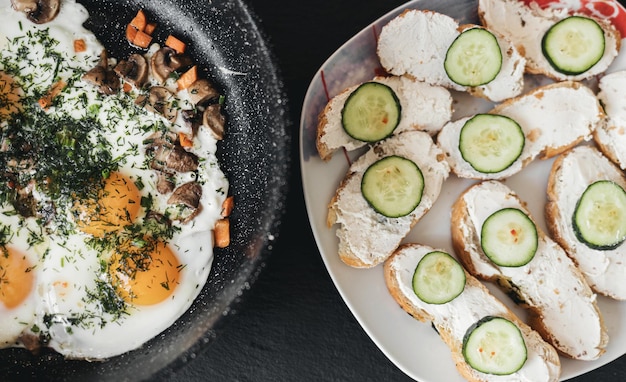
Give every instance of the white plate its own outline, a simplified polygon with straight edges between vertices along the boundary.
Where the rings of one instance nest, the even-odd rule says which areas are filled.
[[[379,72],[380,65],[375,53],[376,37],[385,23],[406,8],[427,9],[448,14],[460,22],[478,22],[476,16],[477,2],[472,0],[416,0],[399,7],[365,28],[345,44],[325,62],[313,79],[305,98],[301,120],[301,171],[306,205],[316,241],[326,266],[338,290],[360,324],[380,349],[395,365],[412,378],[423,382],[440,381],[464,381],[457,372],[448,349],[429,324],[417,321],[404,312],[388,293],[384,280],[382,266],[366,269],[355,269],[344,264],[337,255],[338,245],[334,227],[330,230],[326,225],[327,205],[348,168],[348,161],[357,157],[360,152],[347,156],[340,152],[335,154],[330,162],[323,162],[317,154],[315,147],[315,134],[318,115],[329,99],[347,87],[371,79]],[[431,210],[414,228],[405,241],[421,243],[453,252],[450,236],[450,207],[460,192],[473,183],[451,176],[446,182],[439,199]],[[599,305],[605,319],[610,338],[606,353],[596,361],[576,361],[562,358],[562,380],[574,377],[602,366],[626,353],[626,302],[616,302],[599,296]],[[544,230],[543,217],[547,176],[552,162],[537,160],[520,173],[505,182],[528,203],[528,207]],[[492,105],[463,94],[453,93],[456,102],[453,119],[489,109]],[[605,3],[604,15],[613,10],[622,30],[626,27],[623,8],[615,3],[615,10]],[[488,284],[488,287],[521,317],[525,318],[524,312],[514,306],[506,296]],[[626,59],[622,53],[610,70],[626,69]],[[593,2],[581,1],[586,8],[593,7]]]

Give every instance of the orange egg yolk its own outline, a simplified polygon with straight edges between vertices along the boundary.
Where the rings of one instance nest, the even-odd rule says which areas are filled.
[[[81,201],[78,205],[78,228],[82,231],[97,237],[101,237],[108,233],[114,232],[119,230],[125,226],[132,224],[140,209],[140,195],[137,187],[130,179],[118,172],[113,172],[104,182],[104,187],[98,194],[98,201],[91,200]]]
[[[34,279],[34,272],[32,272],[32,265],[28,259],[21,253],[15,249],[6,247],[4,248],[0,247],[0,302],[6,307],[10,309],[16,307],[22,303],[30,293],[33,287]]]
[[[152,305],[163,301],[171,295],[179,283],[180,261],[174,252],[164,242],[150,242],[140,248],[129,244],[113,255],[110,261],[109,272],[119,294],[125,301],[137,305]]]

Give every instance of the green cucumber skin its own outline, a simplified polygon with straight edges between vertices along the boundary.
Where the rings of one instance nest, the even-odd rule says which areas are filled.
[[[425,186],[425,182],[423,174],[418,165],[413,160],[396,155],[391,155],[380,159],[373,163],[368,167],[363,175],[361,182],[361,192],[368,205],[378,213],[388,218],[400,218],[408,215],[414,211],[420,203],[422,199]],[[368,180],[367,173],[372,167],[384,161],[393,160],[396,159],[407,161],[412,163],[416,170],[416,174],[421,181],[421,186],[419,192],[419,196],[415,201],[411,208],[407,208],[401,213],[397,213],[393,214],[381,208],[375,203],[370,200],[367,196],[368,193],[364,191],[368,186],[367,182]]]
[[[461,129],[458,148],[462,158],[475,170],[484,174],[496,174],[506,170],[514,164],[519,159],[523,152],[525,145],[525,135],[520,125],[514,120],[506,116],[495,114],[477,114],[467,120]],[[492,169],[488,169],[483,166],[477,165],[468,160],[466,150],[464,150],[463,145],[464,130],[468,124],[481,118],[505,118],[509,121],[513,122],[513,125],[517,127],[517,132],[521,138],[521,144],[519,150],[519,152],[516,157],[511,159],[497,168]]]
[[[468,328],[463,338],[462,345],[462,353],[465,360],[469,366],[478,371],[483,373],[495,375],[510,375],[520,370],[526,362],[528,356],[527,349],[524,341],[524,358],[522,362],[513,369],[505,373],[497,373],[486,371],[476,365],[470,358],[467,346],[469,340],[474,331],[483,325],[495,319],[507,321],[510,325],[516,329],[523,341],[523,336],[518,326],[514,323],[507,319],[502,317],[489,315],[480,319]]]
[[[501,70],[503,57],[498,41],[494,34],[483,28],[478,27],[465,30],[458,35],[449,47],[444,60],[444,69],[450,80],[459,85],[469,87],[475,87],[485,85],[493,81],[498,75]],[[463,70],[457,66],[457,62],[451,62],[455,57],[451,57],[451,49],[456,48],[455,44],[460,43],[461,39],[467,38],[468,34],[477,34],[477,32],[485,36],[479,36],[483,41],[488,42],[497,50],[497,55],[499,58],[499,62],[496,70],[483,80],[479,82],[474,83],[467,81],[461,81],[456,73]]]
[[[583,244],[592,249],[597,250],[604,251],[613,250],[619,247],[626,241],[626,236],[622,240],[610,245],[601,245],[593,243],[589,241],[585,238],[583,233],[578,225],[576,221],[576,216],[582,200],[582,194],[576,204],[572,217],[571,222],[574,234],[579,241]],[[602,182],[609,182],[614,183],[618,187],[622,187],[611,181],[606,180],[602,180],[592,183],[583,193],[583,194],[588,191],[590,187],[597,183]]]
[[[370,82],[366,82],[360,85],[349,95],[344,104],[344,107],[341,112],[342,126],[343,130],[352,138],[363,142],[374,143],[386,139],[392,135],[400,124],[402,117],[402,106],[399,98],[394,90],[387,85],[379,82],[371,81]],[[350,128],[346,126],[348,124],[345,122],[346,114],[346,105],[350,105],[350,101],[357,96],[360,90],[367,91],[366,87],[379,87],[387,91],[396,107],[398,119],[393,127],[389,130],[387,134],[383,134],[374,138],[366,138],[357,134]]]
[[[424,302],[430,304],[441,305],[450,302],[460,295],[461,295],[464,290],[466,282],[466,277],[464,269],[459,262],[448,253],[440,251],[433,251],[428,253],[419,261],[412,278],[412,283],[413,289],[417,297]],[[419,280],[419,274],[420,266],[427,258],[433,256],[444,257],[448,260],[451,260],[451,263],[457,272],[460,271],[458,274],[462,280],[458,280],[460,285],[463,285],[453,294],[449,294],[446,299],[436,300],[424,295],[423,288],[418,288]]]
[[[483,224],[480,236],[481,238],[481,246],[486,256],[496,265],[506,267],[518,267],[525,266],[533,260],[537,252],[539,240],[536,225],[528,215],[523,211],[517,208],[504,208],[495,212],[488,217]],[[497,218],[497,214],[505,213],[510,211],[514,211],[525,217],[525,222],[534,229],[534,234],[535,244],[533,249],[531,250],[532,254],[526,256],[521,260],[515,262],[511,261],[508,263],[499,263],[495,261],[485,248],[485,240],[490,240],[490,239],[485,231],[485,226],[487,225],[487,221],[492,217]]]
[[[547,38],[549,38],[550,30],[560,23],[570,19],[581,19],[590,20],[597,23],[596,21],[590,18],[578,16],[570,16],[558,22],[549,29],[544,35],[541,42],[541,46],[543,55],[554,70],[565,75],[569,75],[574,76],[582,74],[589,70],[594,66],[601,60],[603,55],[600,55],[597,60],[585,66],[585,69],[569,70],[564,68],[552,59],[552,54],[548,50],[546,46],[547,44]],[[606,46],[606,42],[604,38],[602,40],[602,51],[604,52]],[[598,27],[602,29],[599,25],[598,23]]]

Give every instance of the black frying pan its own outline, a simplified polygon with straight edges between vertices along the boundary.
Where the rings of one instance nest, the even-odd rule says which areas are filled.
[[[191,55],[208,76],[216,81],[226,98],[227,132],[218,149],[218,156],[223,169],[229,179],[236,206],[231,216],[231,246],[223,250],[216,250],[214,263],[207,284],[194,304],[174,325],[139,349],[103,362],[93,362],[66,360],[52,351],[44,351],[36,356],[23,349],[0,349],[0,381],[45,380],[135,381],[149,378],[159,371],[163,373],[179,367],[215,335],[212,329],[255,278],[276,237],[280,219],[283,213],[289,167],[290,137],[287,130],[289,119],[283,85],[267,45],[252,16],[241,0],[124,0],[77,0],[89,10],[90,17],[85,26],[97,35],[112,57],[124,58],[134,51],[124,39],[125,26],[140,7],[159,24],[157,41],[164,41],[167,34],[172,33],[188,43]]]

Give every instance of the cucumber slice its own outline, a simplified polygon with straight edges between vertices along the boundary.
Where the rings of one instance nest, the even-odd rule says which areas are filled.
[[[398,217],[405,216],[412,212],[420,202],[424,187],[424,180],[422,172],[414,162],[403,157],[392,155],[379,160],[368,167],[363,176],[361,186],[363,196],[374,210],[387,217]]]
[[[488,316],[481,319],[468,329],[464,337],[462,352],[467,363],[474,369],[483,373],[498,375],[509,375],[518,371],[523,367],[527,359],[527,348],[520,329],[512,322],[502,317]]]
[[[439,251],[434,251],[426,254],[419,262],[415,270],[412,281],[413,289],[418,298],[427,303],[434,304],[443,304],[452,300],[462,293],[464,289],[466,278],[464,270],[457,260],[447,253]]]
[[[484,173],[496,173],[504,170],[511,166],[520,156],[525,145],[525,135],[519,124],[512,119],[505,116],[493,114],[478,114],[466,121],[460,132],[459,147],[462,158],[477,171]]]
[[[604,54],[605,46],[605,38],[603,29],[596,21],[588,17],[576,16],[570,16],[554,24],[545,34],[542,40],[542,50],[544,55],[552,67],[556,70],[567,75],[577,75],[585,72],[595,65],[601,59]]]
[[[481,231],[481,245],[484,253],[491,261],[497,265],[507,267],[517,267],[525,265],[533,259],[538,247],[538,236],[535,224],[532,221],[524,212],[516,208],[505,208],[495,212],[488,217],[483,224]]]
[[[578,240],[593,249],[604,250],[614,249],[621,245],[626,239],[626,193],[623,188],[614,182],[607,180],[601,180],[589,185],[580,198],[576,205],[573,216],[573,223],[574,231]]]
[[[370,142],[376,142],[390,136],[398,125],[401,118],[401,106],[398,98],[393,90],[388,86],[384,84],[376,82],[367,82],[362,84],[350,94],[346,101],[342,110],[342,125],[346,133],[353,138],[361,141]]]
[[[448,49],[446,55],[444,62],[444,68],[451,81],[463,86],[478,86],[486,84],[492,81],[497,76],[501,69],[502,63],[502,53],[496,37],[486,29],[480,28],[472,28],[464,31],[454,40]]]

